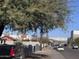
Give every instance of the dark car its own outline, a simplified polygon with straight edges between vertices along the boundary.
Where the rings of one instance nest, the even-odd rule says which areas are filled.
[[[0,46],[0,59],[2,58],[6,59],[4,58],[8,58],[13,59],[15,56],[15,51],[14,50],[15,46],[14,45],[10,45],[5,44],[1,45]]]
[[[57,44],[58,45],[54,45],[53,48],[56,49],[60,46]]]

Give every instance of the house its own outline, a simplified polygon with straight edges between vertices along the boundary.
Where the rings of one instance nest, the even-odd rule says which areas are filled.
[[[24,41],[29,41],[29,35],[25,34],[19,34],[18,37],[19,40]]]
[[[13,45],[15,40],[13,37],[9,36],[3,36],[2,38],[4,42],[2,43],[5,44],[3,43]]]
[[[38,43],[36,39],[32,39],[34,38],[30,35],[26,34],[19,34],[18,37],[19,39],[23,44],[29,46],[27,45],[31,45],[34,46],[38,44],[39,45],[40,45],[39,41]]]

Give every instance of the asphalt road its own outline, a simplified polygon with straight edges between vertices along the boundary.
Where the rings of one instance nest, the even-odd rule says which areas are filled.
[[[64,51],[58,51],[67,59],[79,59],[79,49],[75,49],[69,48],[66,47]]]

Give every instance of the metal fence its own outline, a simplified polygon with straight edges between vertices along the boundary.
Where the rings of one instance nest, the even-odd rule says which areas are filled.
[[[16,57],[15,55],[16,58],[14,59],[25,59],[23,58],[30,56],[28,57],[32,56],[33,53],[40,50],[40,46],[38,44],[34,46],[30,45],[27,46],[27,45],[22,46],[24,45],[20,46],[16,46],[15,50],[16,52]]]
[[[40,46],[37,44],[36,46],[28,45],[29,46],[24,46],[23,50],[24,49],[24,51],[23,51],[25,56],[31,56],[33,52],[39,51],[40,50]]]

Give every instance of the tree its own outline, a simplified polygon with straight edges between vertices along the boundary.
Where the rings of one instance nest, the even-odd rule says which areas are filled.
[[[77,38],[74,40],[77,45],[79,45],[79,38]]]
[[[65,24],[66,17],[68,13],[67,2],[67,0],[60,0],[62,1],[56,0],[4,0],[1,6],[0,7],[0,22],[1,20],[0,25],[0,29],[1,27],[0,31],[0,35],[1,35],[3,31],[5,26],[7,25],[8,26],[13,30],[17,30],[21,32],[25,32],[24,33],[28,30],[37,31],[37,29],[40,29],[41,36],[42,38],[42,34],[49,31],[50,30],[56,28],[61,27],[63,28]]]

